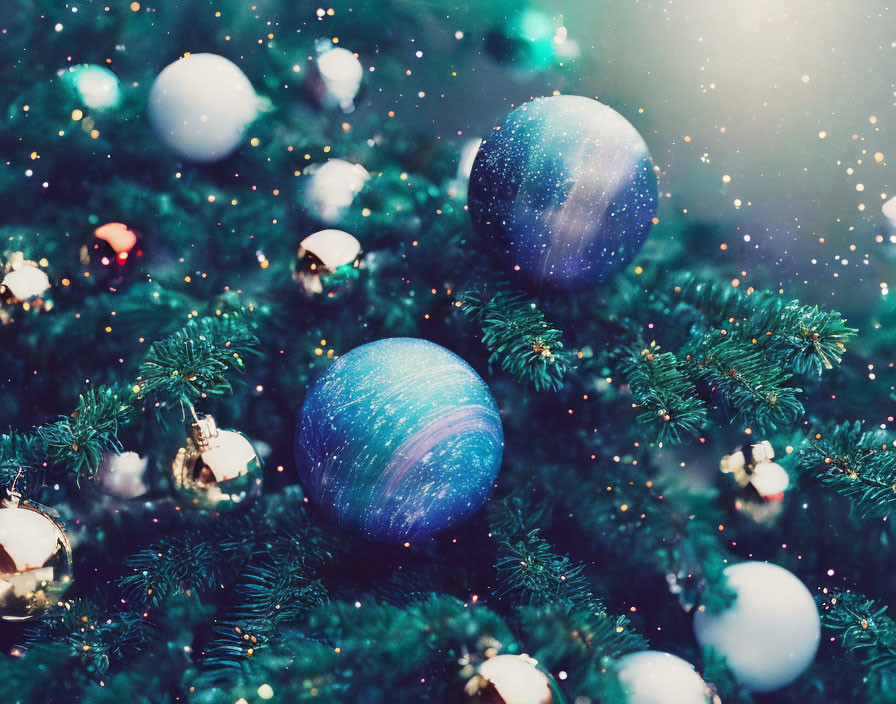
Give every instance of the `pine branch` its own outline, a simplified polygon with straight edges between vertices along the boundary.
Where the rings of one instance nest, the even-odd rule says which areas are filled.
[[[10,485],[21,469],[27,470],[16,484],[17,488],[27,493],[35,492],[39,487],[38,474],[48,467],[73,473],[82,476],[93,476],[105,451],[117,447],[117,435],[120,427],[130,421],[133,412],[131,394],[119,388],[99,387],[82,393],[78,406],[71,415],[53,423],[38,427],[28,434],[13,431],[0,437],[0,476],[5,484]]]
[[[814,477],[824,485],[830,487],[850,500],[861,516],[888,516],[896,507],[896,451],[891,437],[885,432],[877,428],[866,431],[860,422],[844,423],[825,432],[818,432],[809,438],[801,451],[799,465],[800,470]]]
[[[817,306],[803,306],[797,300],[787,301],[780,296],[767,291],[743,292],[738,288],[714,282],[698,282],[693,275],[687,274],[676,279],[672,288],[672,297],[699,310],[705,315],[709,326],[725,329],[730,338],[747,342],[779,362],[781,366],[799,375],[814,372],[818,375],[839,365],[847,344],[856,333],[836,311],[823,311]]]
[[[222,558],[222,554],[215,544],[203,539],[195,530],[180,538],[168,536],[158,543],[136,553],[125,560],[125,565],[133,572],[119,582],[127,601],[141,608],[160,607],[170,598],[184,594],[206,595],[219,585],[228,566]]]
[[[713,391],[720,394],[735,412],[735,419],[757,430],[771,430],[794,423],[804,414],[804,409],[796,395],[803,390],[787,385],[792,374],[776,366],[766,355],[733,341],[717,344],[706,344],[694,355],[695,377],[710,386]]]
[[[629,652],[645,649],[648,645],[646,640],[636,631],[627,617],[610,615],[604,609],[559,603],[549,603],[541,605],[524,606],[520,610],[521,627],[527,638],[525,642],[538,645],[532,655],[549,669],[576,669],[585,665],[599,670],[605,665],[605,659],[616,659]]]
[[[227,377],[230,372],[242,372],[244,368],[243,358],[254,351],[258,341],[244,317],[231,314],[222,315],[190,320],[186,326],[166,339],[153,344],[140,367],[137,378],[140,396],[156,397],[160,395],[173,402],[188,406],[206,395],[230,393],[233,389]]]
[[[539,535],[540,529],[534,526],[536,516],[527,512],[522,502],[513,496],[493,503],[489,508],[492,538],[497,541],[499,552],[495,567],[499,580],[493,591],[493,596],[500,599],[511,595],[521,603],[530,604],[559,601],[565,603],[585,604],[599,606],[601,602],[591,594],[583,566],[572,562],[567,556],[556,553],[552,545]]]
[[[191,319],[185,327],[168,338],[153,345],[140,368],[137,384],[130,388],[102,386],[85,391],[80,397],[79,404],[71,414],[55,422],[34,428],[30,433],[13,431],[0,437],[0,479],[9,485],[23,468],[17,488],[30,494],[39,491],[44,469],[69,472],[82,477],[90,477],[95,473],[105,451],[118,448],[117,436],[120,429],[134,418],[136,404],[147,396],[153,396],[161,403],[189,404],[205,395],[223,393],[232,389],[226,375],[233,371],[243,371],[243,357],[253,352],[258,341],[244,312],[236,311],[199,319]]]
[[[210,668],[232,667],[240,664],[252,656],[261,648],[269,644],[276,635],[281,624],[295,621],[328,601],[327,593],[320,579],[315,578],[321,562],[325,559],[324,555],[307,548],[300,535],[284,537],[267,546],[260,559],[243,570],[241,579],[233,590],[237,604],[213,629],[216,635],[206,649],[203,665]]]
[[[81,476],[92,476],[98,467],[104,451],[118,447],[117,437],[120,426],[127,424],[133,416],[133,393],[117,388],[100,387],[88,391],[80,397],[79,405],[70,416],[37,430],[38,438],[46,452],[45,461],[56,467]]]
[[[706,417],[706,406],[698,396],[694,385],[681,370],[683,366],[672,353],[662,352],[654,342],[642,349],[631,347],[618,349],[616,354],[619,359],[619,368],[626,380],[638,406],[645,409],[638,417],[638,422],[652,427],[658,431],[657,442],[680,443],[684,436],[696,434],[703,427]]]
[[[850,591],[830,593],[820,606],[823,626],[833,632],[833,640],[839,641],[841,647],[863,671],[862,680],[868,690],[870,700],[876,702],[893,701],[893,689],[896,684],[896,622],[886,614],[887,608],[864,596]]]
[[[96,604],[83,600],[69,601],[54,607],[38,621],[28,629],[27,641],[32,644],[44,641],[53,641],[57,644],[63,644],[68,648],[70,656],[79,660],[85,671],[92,675],[104,675],[112,663],[124,661],[127,657],[139,653],[157,634],[155,627],[143,614],[125,611],[104,614]]]
[[[500,364],[501,368],[521,380],[528,381],[538,391],[547,390],[556,391],[562,388],[564,377],[575,363],[576,356],[573,351],[564,349],[561,332],[546,321],[542,312],[520,292],[500,290],[491,297],[482,289],[472,289],[459,297],[458,304],[464,314],[476,322],[482,333],[482,341],[490,352],[489,365]]]

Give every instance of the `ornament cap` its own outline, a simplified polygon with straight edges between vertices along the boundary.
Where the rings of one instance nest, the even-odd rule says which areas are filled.
[[[212,441],[217,438],[219,434],[216,422],[213,416],[205,414],[200,414],[192,424],[192,436],[200,452],[204,452],[210,449]]]

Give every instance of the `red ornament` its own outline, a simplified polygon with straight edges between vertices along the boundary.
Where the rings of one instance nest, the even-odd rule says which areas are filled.
[[[83,265],[89,267],[89,273],[100,285],[114,288],[125,282],[137,268],[135,261],[143,257],[145,253],[141,236],[125,224],[118,222],[110,222],[96,228],[91,242],[81,248],[80,258]]]

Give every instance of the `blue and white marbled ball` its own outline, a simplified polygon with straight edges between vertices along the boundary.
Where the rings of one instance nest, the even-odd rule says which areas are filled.
[[[395,544],[423,538],[465,519],[482,505],[499,471],[503,450],[503,433],[497,406],[486,384],[464,360],[440,346],[422,339],[392,338],[363,345],[340,357],[309,391],[300,414],[295,441],[296,461],[302,481],[311,498],[346,527],[361,531],[368,539]]]
[[[597,101],[579,96],[555,96],[527,102],[510,113],[501,127],[483,142],[473,166],[468,193],[469,210],[476,230],[499,253],[508,271],[518,276],[530,289],[581,289],[600,283],[624,267],[642,246],[650,230],[657,206],[657,183],[647,146],[635,128],[619,113]]]

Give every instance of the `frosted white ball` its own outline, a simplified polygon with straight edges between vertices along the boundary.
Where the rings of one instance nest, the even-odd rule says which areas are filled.
[[[363,67],[352,52],[341,47],[333,47],[321,53],[317,59],[317,66],[325,91],[325,102],[337,105],[345,112],[351,112],[354,107],[353,102],[360,88],[363,74]]]
[[[762,462],[756,465],[750,479],[753,486],[762,497],[769,497],[781,494],[789,487],[789,476],[786,470],[780,465],[774,462]]]
[[[137,452],[123,452],[119,454],[113,451],[109,451],[103,454],[94,479],[104,493],[123,499],[134,498],[145,494],[148,489],[143,480],[148,464],[148,457],[141,457]]]
[[[618,662],[618,676],[625,692],[627,704],[710,704],[711,694],[708,687],[689,662],[672,654],[658,651],[640,651],[623,656]]]
[[[90,64],[85,64],[68,68],[68,79],[74,87],[81,101],[86,107],[94,109],[102,109],[114,107],[118,104],[120,97],[120,91],[119,80],[113,72],[102,66]]]
[[[2,282],[2,286],[6,287],[13,296],[20,301],[28,301],[44,294],[50,287],[49,276],[41,269],[28,263],[18,268],[13,270],[6,274]]]
[[[234,151],[242,141],[245,130],[257,115],[259,101],[248,78],[235,64],[216,54],[202,53],[188,55],[167,66],[155,79],[149,97],[149,119],[158,138],[170,149],[184,159],[200,162],[210,162],[224,158]]]
[[[730,608],[718,614],[698,610],[694,619],[694,629],[697,640],[703,646],[711,646],[725,657],[734,676],[749,689],[759,692],[769,692],[790,684],[808,668],[814,658],[820,640],[820,620],[815,603],[809,591],[792,573],[778,566],[762,562],[747,562],[727,567],[724,574],[737,597]]]
[[[479,676],[491,684],[506,704],[550,704],[552,697],[548,677],[536,667],[535,661],[525,656],[506,654],[491,657],[479,666]],[[468,685],[467,691],[472,697],[476,692],[475,686]]]
[[[363,188],[370,175],[364,167],[339,159],[331,159],[324,163],[309,167],[305,172],[308,176],[305,191],[306,204],[315,211],[322,220],[329,223],[337,222],[351,205],[355,197]]]
[[[882,213],[887,219],[892,229],[896,229],[896,196],[886,201],[882,206]]]

